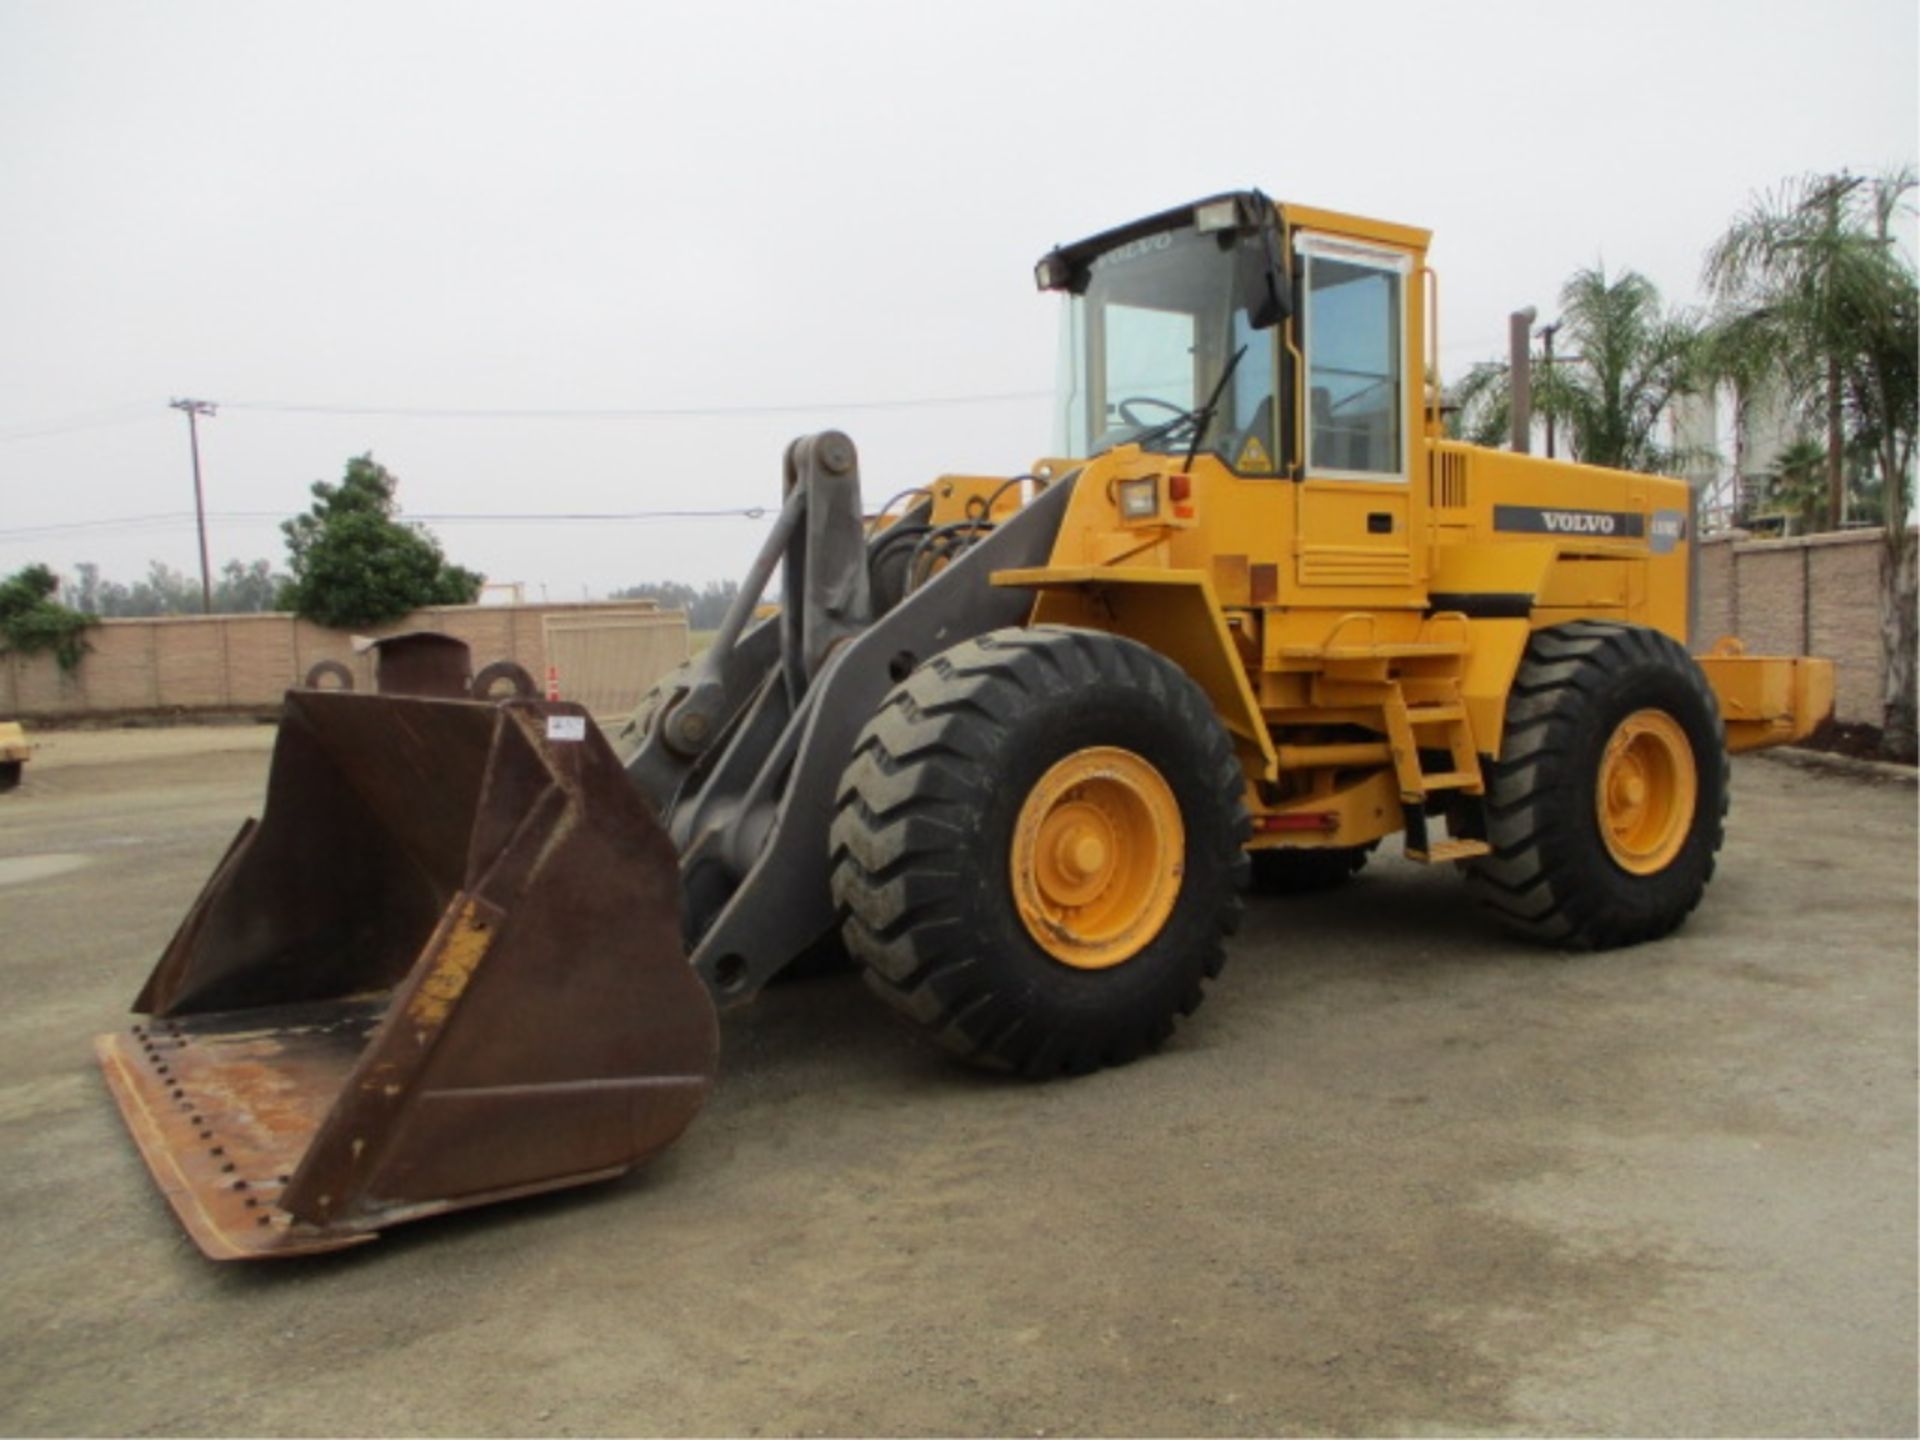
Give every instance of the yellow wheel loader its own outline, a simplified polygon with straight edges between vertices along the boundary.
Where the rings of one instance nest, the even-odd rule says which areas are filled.
[[[97,1044],[106,1075],[148,1164],[196,1242],[220,1259],[288,1255],[352,1245],[407,1219],[619,1173],[674,1140],[698,1110],[716,1066],[717,1009],[747,1001],[780,972],[843,943],[880,997],[960,1057],[1033,1077],[1082,1072],[1151,1051],[1219,974],[1244,891],[1337,884],[1394,834],[1414,862],[1454,864],[1499,924],[1552,945],[1590,949],[1655,940],[1699,903],[1723,836],[1729,752],[1803,737],[1830,708],[1832,669],[1823,660],[1689,652],[1696,534],[1682,482],[1472,447],[1444,438],[1426,232],[1270,200],[1248,191],[1180,207],[1046,254],[1036,278],[1066,297],[1061,454],[1016,477],[945,476],[867,512],[853,444],[831,431],[788,447],[780,514],[712,648],[661,684],[613,747],[573,704],[294,690],[287,699],[261,821],[243,828],[139,996],[140,1023]]]

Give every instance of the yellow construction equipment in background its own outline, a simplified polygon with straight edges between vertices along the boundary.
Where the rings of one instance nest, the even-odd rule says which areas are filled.
[[[744,1002],[782,970],[844,944],[881,997],[959,1056],[1031,1076],[1083,1072],[1152,1050],[1218,974],[1247,889],[1310,889],[1346,880],[1393,834],[1417,863],[1462,863],[1471,890],[1506,928],[1561,947],[1602,948],[1663,937],[1699,903],[1724,834],[1730,751],[1804,737],[1831,708],[1832,667],[1812,658],[1689,653],[1696,535],[1683,482],[1470,447],[1444,437],[1426,232],[1241,193],[1183,206],[1045,255],[1036,278],[1067,297],[1059,455],[1016,477],[944,477],[866,514],[853,444],[831,431],[788,448],[781,515],[712,646],[647,698],[614,753],[575,706],[294,693],[276,755],[265,816],[222,863],[141,997],[154,1021],[101,1041],[102,1060],[154,1173],[203,1248],[219,1256],[285,1255],[355,1243],[392,1222],[617,1172],[670,1142],[692,1117],[713,1071],[715,1006]],[[779,609],[755,609],[778,571]]]
[[[19,785],[24,767],[32,752],[32,746],[27,739],[23,727],[17,722],[0,722],[0,791],[12,789]]]

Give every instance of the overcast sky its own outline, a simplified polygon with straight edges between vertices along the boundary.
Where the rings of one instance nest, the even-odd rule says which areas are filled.
[[[213,558],[285,558],[276,523],[364,450],[399,474],[403,507],[413,515],[530,514],[772,506],[787,438],[832,425],[854,436],[871,500],[944,472],[1012,474],[1049,449],[1057,301],[1032,290],[1031,263],[1050,246],[1207,193],[1238,187],[1433,228],[1447,374],[1502,350],[1506,311],[1532,302],[1546,319],[1567,273],[1593,261],[1642,269],[1677,303],[1696,300],[1700,252],[1754,191],[1806,170],[1876,171],[1915,159],[1920,43],[1913,0],[1665,3],[1028,3],[316,4],[0,2],[0,573],[34,560],[135,579],[152,559],[196,571],[183,395],[221,404],[202,432]],[[669,522],[437,521],[451,558],[558,600],[647,580],[737,576],[769,521],[740,517]],[[522,412],[519,416],[338,413],[343,410]],[[732,411],[582,419],[577,411]]]

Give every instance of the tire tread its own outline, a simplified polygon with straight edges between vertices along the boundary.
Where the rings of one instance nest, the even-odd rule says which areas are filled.
[[[995,752],[994,741],[1035,705],[1069,699],[1095,685],[1121,686],[1167,712],[1200,749],[1201,772],[1211,778],[1229,818],[1221,834],[1190,839],[1190,849],[1238,883],[1248,865],[1244,845],[1250,831],[1241,765],[1204,692],[1170,661],[1134,641],[1101,632],[1041,626],[989,633],[927,660],[891,692],[859,737],[841,783],[829,842],[832,885],[848,948],[864,963],[868,988],[950,1051],[975,1064],[1035,1076],[1077,1073],[1129,1061],[1161,1044],[1174,1029],[1174,1013],[1191,1014],[1226,961],[1224,941],[1239,925],[1241,884],[1231,882],[1193,971],[1166,1014],[1134,1015],[1086,1035],[1060,1025],[1044,1026],[1025,1007],[1003,967],[981,964],[948,899],[970,859],[971,822],[997,780],[982,760]]]
[[[1710,719],[1714,733],[1721,733],[1717,703],[1701,669],[1679,644],[1662,632],[1617,622],[1586,620],[1540,631],[1533,637],[1511,688],[1502,755],[1486,769],[1485,813],[1492,854],[1468,864],[1468,884],[1478,900],[1511,931],[1536,940],[1573,949],[1600,949],[1655,939],[1677,927],[1699,903],[1724,836],[1729,770],[1724,742],[1696,758],[1702,800],[1709,805],[1698,881],[1686,886],[1677,903],[1637,910],[1612,904],[1606,891],[1574,856],[1566,809],[1553,803],[1556,790],[1592,780],[1569,773],[1579,749],[1576,731],[1619,677],[1659,671],[1678,679],[1688,693],[1684,701]]]

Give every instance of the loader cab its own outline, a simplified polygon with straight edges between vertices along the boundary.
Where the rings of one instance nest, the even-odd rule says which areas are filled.
[[[1126,443],[1184,459],[1189,451],[1214,456],[1241,481],[1286,480],[1293,486],[1258,503],[1273,519],[1265,534],[1277,581],[1270,591],[1282,605],[1425,607],[1427,514],[1424,440],[1430,425],[1421,373],[1427,347],[1425,231],[1307,207],[1279,205],[1251,190],[1179,208],[1050,252],[1035,269],[1040,287],[1065,292],[1055,453],[1088,458]]]
[[[1065,291],[1056,441],[1059,453],[1088,457],[1129,442],[1162,454],[1209,453],[1240,474],[1275,475],[1281,466],[1283,352],[1280,323],[1291,307],[1271,202],[1253,192],[1223,196],[1171,211],[1051,252],[1035,268],[1040,288]]]
[[[1426,342],[1424,318],[1424,233],[1355,218],[1287,207],[1287,232],[1301,300],[1294,324],[1305,367],[1296,410],[1301,435],[1294,514],[1295,541],[1291,580],[1293,603],[1306,606],[1424,609],[1427,599],[1429,513],[1425,483],[1413,483],[1424,471],[1425,392],[1419,381]]]

